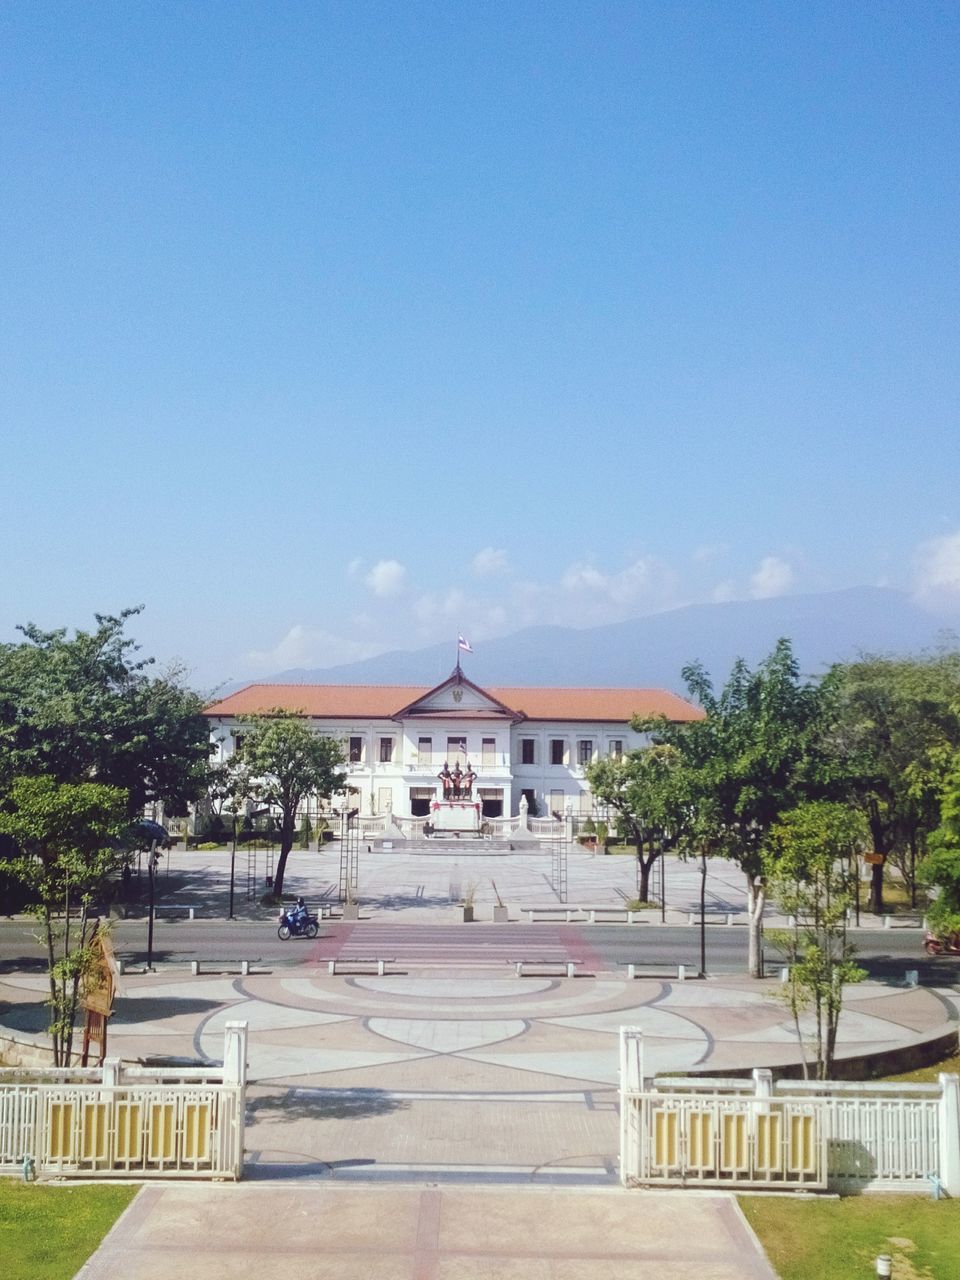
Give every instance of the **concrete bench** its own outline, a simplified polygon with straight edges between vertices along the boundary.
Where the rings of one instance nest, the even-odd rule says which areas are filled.
[[[625,906],[613,904],[603,904],[594,906],[572,906],[568,905],[530,906],[520,908],[521,912],[525,912],[529,923],[534,923],[537,916],[544,920],[562,917],[566,923],[581,922],[598,923],[601,916],[607,919],[615,919],[630,924],[636,923],[644,913],[631,910]]]
[[[154,904],[154,910],[155,914],[163,911],[187,911],[189,920],[195,920],[195,906],[190,904],[170,903],[162,902]]]
[[[236,969],[243,976],[248,976],[253,962],[247,959],[232,960],[214,959],[191,961],[191,972],[193,976],[200,976],[202,964],[205,968],[207,973],[221,973]]]
[[[525,958],[509,961],[515,968],[517,977],[523,977],[525,968],[543,971],[560,970],[568,979],[576,976],[575,971],[576,967],[582,964],[581,960],[546,958]]]
[[[351,969],[362,972],[375,968],[377,976],[385,976],[385,965],[395,963],[395,958],[371,957],[340,957],[328,960],[328,972],[330,976],[335,976],[338,971],[343,972]]]
[[[533,923],[536,915],[545,919],[553,919],[559,917],[564,917],[566,923],[571,923],[573,917],[580,915],[580,907],[556,906],[550,906],[524,907],[520,908],[521,913],[526,913],[529,923]]]
[[[626,967],[628,980],[633,980],[638,977],[673,977],[673,966],[665,964],[661,962],[620,962]],[[685,981],[687,977],[688,966],[681,964],[676,964],[676,981]],[[700,972],[693,967],[692,972]]]
[[[701,916],[701,912],[688,912],[688,926],[700,925],[701,921],[706,924],[724,924],[728,926],[733,925],[736,912],[727,912],[720,910],[708,910]]]

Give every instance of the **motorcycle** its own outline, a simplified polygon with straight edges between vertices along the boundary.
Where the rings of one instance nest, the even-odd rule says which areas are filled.
[[[960,934],[954,934],[941,938],[930,932],[926,932],[924,940],[924,950],[929,955],[939,955],[943,954],[960,955]]]
[[[293,937],[301,937],[314,938],[318,935],[319,925],[317,915],[308,914],[304,919],[294,919],[294,909],[284,909],[279,916],[278,938],[285,941]]]

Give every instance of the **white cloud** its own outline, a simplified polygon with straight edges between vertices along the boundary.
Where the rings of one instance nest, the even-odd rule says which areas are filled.
[[[473,573],[479,577],[490,576],[506,572],[509,567],[507,554],[504,550],[487,547],[476,553],[472,560],[471,565]]]
[[[347,568],[347,574],[348,578],[355,579],[360,576],[364,563],[361,557],[355,557],[349,561]]]
[[[952,534],[934,538],[921,545],[915,557],[915,595],[925,604],[954,606],[960,602],[960,531]]]
[[[668,566],[652,557],[641,557],[619,572],[606,575],[589,562],[578,562],[571,565],[560,580],[564,591],[575,594],[586,592],[603,598],[616,610],[629,610],[633,606],[642,606],[651,609],[662,609],[676,603],[676,582],[674,573]]]
[[[334,635],[321,629],[296,624],[269,650],[250,650],[244,657],[245,666],[256,674],[270,674],[293,668],[310,667],[322,667],[360,660],[383,651],[385,646]]]
[[[398,595],[405,587],[407,570],[399,561],[392,559],[379,560],[364,578],[365,583],[378,597],[390,597]]]
[[[794,576],[793,570],[789,564],[781,558],[771,555],[763,558],[757,569],[751,576],[749,582],[749,595],[756,599],[775,597],[783,594],[788,591],[793,582]]]

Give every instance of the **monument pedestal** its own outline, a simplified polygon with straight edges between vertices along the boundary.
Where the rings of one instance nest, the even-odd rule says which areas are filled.
[[[430,808],[430,821],[433,835],[465,835],[479,837],[481,824],[481,802],[472,800],[454,800],[452,801],[432,801]]]

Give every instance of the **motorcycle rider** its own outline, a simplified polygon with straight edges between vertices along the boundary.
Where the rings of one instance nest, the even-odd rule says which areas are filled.
[[[308,918],[308,913],[303,896],[297,899],[297,905],[291,916],[291,924],[297,931],[306,925]]]

